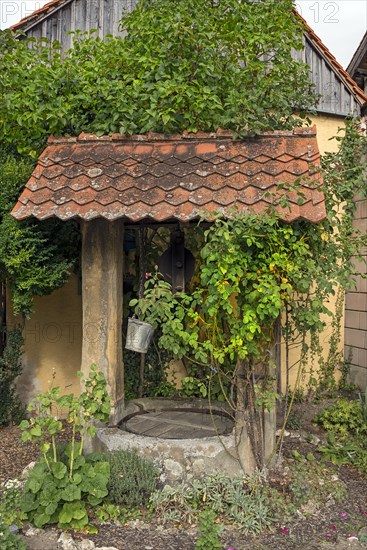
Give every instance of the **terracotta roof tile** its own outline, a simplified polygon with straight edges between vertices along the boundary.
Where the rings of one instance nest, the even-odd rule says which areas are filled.
[[[305,198],[303,204],[299,204],[299,193],[282,190],[290,199],[290,209],[276,208],[284,220],[303,218],[320,222],[325,216],[324,196],[319,189],[321,182],[317,167],[319,163],[319,152],[314,128],[301,131],[269,133],[251,139],[233,140],[230,134],[185,134],[181,136],[164,136],[153,134],[142,136],[90,136],[85,134],[72,138],[51,138],[19,200],[12,213],[15,218],[21,219],[33,216],[39,219],[55,216],[63,220],[77,217],[87,220],[100,216],[110,220],[121,218],[137,221],[145,219],[160,221],[172,219],[187,221],[201,217],[212,219],[215,212],[229,213],[235,208],[245,211],[264,212],[281,194],[275,190],[280,183],[291,184],[301,176],[301,191]]]

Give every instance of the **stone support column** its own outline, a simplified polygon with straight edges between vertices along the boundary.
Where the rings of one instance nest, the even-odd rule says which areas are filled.
[[[82,223],[82,283],[83,317],[82,370],[84,374],[88,374],[91,364],[95,363],[105,375],[107,382],[112,406],[110,422],[114,424],[118,420],[124,404],[124,374],[122,352],[122,311],[123,289],[123,222],[119,220],[112,222],[100,218],[91,221]]]

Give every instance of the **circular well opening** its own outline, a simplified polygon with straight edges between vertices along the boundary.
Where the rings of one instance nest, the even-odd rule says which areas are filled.
[[[233,420],[227,412],[215,409],[189,407],[191,408],[173,408],[151,409],[135,412],[128,415],[123,418],[118,425],[120,429],[137,435],[166,439],[189,439],[209,437],[220,435],[226,435],[232,432],[234,424]]]

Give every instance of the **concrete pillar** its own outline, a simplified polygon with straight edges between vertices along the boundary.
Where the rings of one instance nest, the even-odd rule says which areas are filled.
[[[82,370],[84,374],[88,374],[91,364],[95,363],[105,375],[111,400],[112,408],[110,422],[116,424],[124,405],[124,375],[122,351],[122,312],[123,278],[123,222],[119,220],[111,222],[101,218],[86,222],[82,222],[82,285],[83,317]]]

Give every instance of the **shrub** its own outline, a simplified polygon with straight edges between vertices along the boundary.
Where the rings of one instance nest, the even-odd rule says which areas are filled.
[[[20,329],[17,328],[7,333],[7,343],[0,361],[0,425],[6,426],[13,421],[18,422],[24,418],[24,410],[15,391],[14,382],[17,376],[21,373],[22,367],[21,363],[22,349],[24,342]]]
[[[110,411],[110,403],[104,375],[98,371],[96,366],[92,365],[88,378],[82,382],[85,389],[78,398],[72,394],[60,396],[60,387],[52,388],[36,397],[27,408],[36,415],[21,423],[22,439],[25,442],[34,440],[39,442],[42,458],[30,473],[25,486],[25,493],[22,505],[27,517],[37,527],[55,523],[61,528],[87,529],[92,530],[92,526],[88,526],[87,504],[94,506],[100,504],[108,493],[107,486],[110,473],[109,463],[101,462],[94,464],[86,460],[82,453],[86,435],[94,437],[96,428],[92,421],[107,422]],[[67,411],[67,420],[72,426],[71,440],[64,450],[57,449],[57,435],[62,431],[62,423],[52,415],[55,409]],[[80,442],[75,438],[78,433],[80,437]]]
[[[48,524],[57,524],[61,528],[83,529],[87,526],[89,521],[86,504],[95,506],[101,503],[108,493],[107,486],[109,478],[109,463],[101,462],[94,464],[89,463],[85,458],[78,453],[74,459],[72,474],[70,474],[72,451],[71,444],[66,450],[67,460],[63,461],[60,459],[56,462],[50,462],[43,456],[30,473],[25,486],[25,492],[22,506],[28,518],[38,529]]]
[[[319,447],[319,451],[323,452],[322,461],[329,461],[338,466],[349,464],[359,469],[364,473],[367,471],[367,437],[359,435],[352,437],[342,436],[337,439],[334,434],[330,432],[327,439],[327,445]]]
[[[342,501],[346,494],[346,490],[343,483],[333,476],[333,471],[327,468],[323,465],[313,461],[302,459],[292,464],[290,468],[290,475],[291,481],[289,484],[289,491],[293,501],[297,507],[304,505],[311,501],[318,508],[322,507],[331,497],[337,502]]]
[[[157,488],[157,479],[159,472],[153,461],[143,457],[139,456],[135,450],[121,450],[110,453],[100,454],[99,459],[110,463],[110,479],[108,487],[109,493],[109,497],[115,504],[132,506],[147,505],[150,496]]]
[[[221,526],[215,523],[216,517],[215,513],[210,510],[206,510],[200,514],[199,519],[199,528],[200,536],[196,542],[195,546],[195,550],[208,550],[210,547],[210,550],[222,550],[222,545],[218,537],[221,530]]]
[[[213,514],[222,517],[224,522],[232,523],[243,533],[259,533],[266,529],[272,529],[278,524],[286,521],[295,508],[277,491],[269,487],[266,479],[256,472],[244,478],[240,476],[229,477],[216,471],[202,481],[195,481],[174,487],[165,486],[162,491],[153,493],[150,500],[152,506],[162,521],[175,521],[179,523],[196,521],[200,515],[200,511],[211,510]]]
[[[367,433],[367,425],[365,421],[361,404],[359,400],[351,401],[344,399],[340,399],[333,404],[327,407],[315,417],[314,422],[321,425],[326,430],[335,434],[345,436],[352,432],[356,434],[363,434]]]
[[[0,517],[3,524],[7,526],[14,524],[20,527],[23,525],[23,520],[25,520],[27,516],[22,509],[24,483],[17,479],[11,479],[1,485],[0,508]]]
[[[4,550],[26,550],[26,546],[24,542],[20,538],[14,534],[10,532],[9,527],[3,524],[0,519],[0,548]]]

